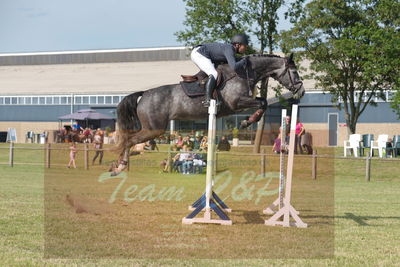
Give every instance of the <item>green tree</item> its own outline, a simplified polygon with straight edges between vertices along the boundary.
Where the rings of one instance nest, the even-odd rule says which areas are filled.
[[[284,4],[284,0],[250,0],[246,1],[240,0],[183,0],[186,5],[186,17],[184,23],[185,29],[176,33],[177,39],[182,42],[187,46],[192,46],[206,42],[221,41],[229,41],[234,34],[241,33],[247,33],[255,36],[260,43],[260,47],[257,49],[259,53],[263,53],[267,46],[271,54],[278,43],[276,38],[278,17],[277,10]]]
[[[257,49],[262,55],[267,47],[271,54],[278,44],[277,33],[278,9],[284,4],[284,0],[250,0],[246,1],[236,0],[183,0],[186,4],[186,18],[184,22],[186,29],[176,33],[178,41],[184,42],[186,46],[191,46],[206,42],[219,41],[229,41],[234,34],[244,32],[256,36],[261,46]],[[255,151],[259,152],[264,123],[263,117],[258,126],[255,145]],[[267,84],[268,80],[263,80],[261,84],[260,93],[262,97],[266,97]],[[252,53],[255,51],[253,47],[248,53]]]
[[[311,77],[316,80],[317,86],[332,94],[334,103],[337,103],[338,108],[343,108],[348,129],[348,134],[355,133],[358,119],[368,105],[376,105],[375,98],[384,98],[385,90],[399,90],[400,43],[399,30],[399,11],[400,3],[396,0],[314,0],[303,6],[299,5],[296,12],[292,13],[294,25],[292,29],[283,33],[281,45],[284,51],[295,49],[300,50],[303,57],[308,58],[311,62],[310,68],[312,72]]]

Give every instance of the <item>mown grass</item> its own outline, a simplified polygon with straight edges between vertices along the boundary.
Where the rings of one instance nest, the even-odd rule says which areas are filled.
[[[202,266],[206,264],[218,266],[272,266],[276,265],[299,266],[398,266],[400,251],[399,171],[400,161],[372,160],[371,182],[365,182],[365,160],[318,159],[318,177],[316,181],[310,179],[311,158],[296,158],[293,194],[293,205],[300,211],[302,219],[310,225],[308,229],[293,229],[263,226],[263,222],[268,216],[262,214],[261,210],[275,199],[277,195],[263,196],[256,202],[258,190],[265,184],[265,179],[257,182],[253,179],[241,189],[241,179],[244,173],[259,173],[259,156],[246,156],[220,155],[219,174],[230,171],[232,175],[232,182],[219,194],[234,211],[229,215],[235,223],[231,226],[197,225],[181,226],[181,219],[189,213],[186,207],[202,194],[204,186],[204,175],[161,174],[157,163],[166,155],[148,153],[133,158],[127,179],[117,192],[115,190],[123,179],[99,180],[106,170],[106,166],[91,166],[89,171],[83,170],[83,153],[78,153],[78,170],[65,169],[68,159],[68,151],[52,152],[52,168],[46,169],[39,165],[17,164],[24,162],[44,163],[44,150],[17,150],[15,154],[15,166],[0,165],[0,233],[0,264],[4,266],[27,265],[33,266],[54,265]],[[130,202],[128,198],[138,196],[139,190],[154,184],[156,193],[163,187],[185,187],[182,199],[143,201],[134,200]],[[268,157],[267,173],[277,174],[278,158]],[[76,202],[83,205],[85,212],[76,214],[76,206],[71,207],[66,200],[66,195],[72,196]],[[8,154],[0,151],[0,162],[8,162]],[[254,186],[253,195],[244,194],[242,189],[248,189]],[[277,179],[272,179],[269,189],[276,189]],[[105,154],[106,163],[115,157],[110,154]],[[227,175],[214,186],[220,188]],[[240,148],[238,152],[249,152],[250,148]],[[320,149],[319,154],[328,154],[329,150]],[[116,199],[109,204],[113,192]],[[132,185],[137,185],[138,189],[134,193]],[[149,196],[143,192],[142,197]]]

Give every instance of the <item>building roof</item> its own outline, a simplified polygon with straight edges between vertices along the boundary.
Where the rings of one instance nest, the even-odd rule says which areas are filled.
[[[77,93],[81,94],[112,93],[127,93],[149,89],[167,84],[179,83],[181,74],[195,74],[199,69],[187,58],[188,50],[182,47],[180,48],[128,49],[122,50],[81,51],[65,52],[37,53],[9,54],[0,54],[0,95],[45,94],[60,94]],[[307,91],[314,89],[314,82],[305,80],[304,85]],[[276,85],[272,81],[271,86]],[[54,63],[49,64],[44,62]]]

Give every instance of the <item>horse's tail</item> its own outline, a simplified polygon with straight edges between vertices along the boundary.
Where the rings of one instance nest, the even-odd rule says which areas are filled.
[[[116,149],[115,147],[116,152],[121,153],[125,150],[126,146],[131,134],[141,130],[142,127],[139,119],[137,113],[137,105],[139,97],[143,96],[143,91],[139,91],[131,94],[123,98],[123,99],[119,104],[117,108],[117,121],[119,129],[118,134],[118,139]]]

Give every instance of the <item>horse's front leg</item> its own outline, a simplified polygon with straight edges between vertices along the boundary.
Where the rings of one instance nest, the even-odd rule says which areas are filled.
[[[129,154],[130,148],[126,148],[122,154],[121,154],[119,159],[117,163],[117,167],[112,169],[112,171],[111,176],[115,176],[122,172],[123,171],[127,168],[129,158]]]
[[[243,120],[241,123],[240,128],[245,128],[251,125],[251,124],[259,121],[267,108],[267,102],[265,98],[261,98],[257,97],[254,99],[250,97],[240,97],[237,106],[238,109],[253,108],[259,108],[247,119],[249,120]]]

